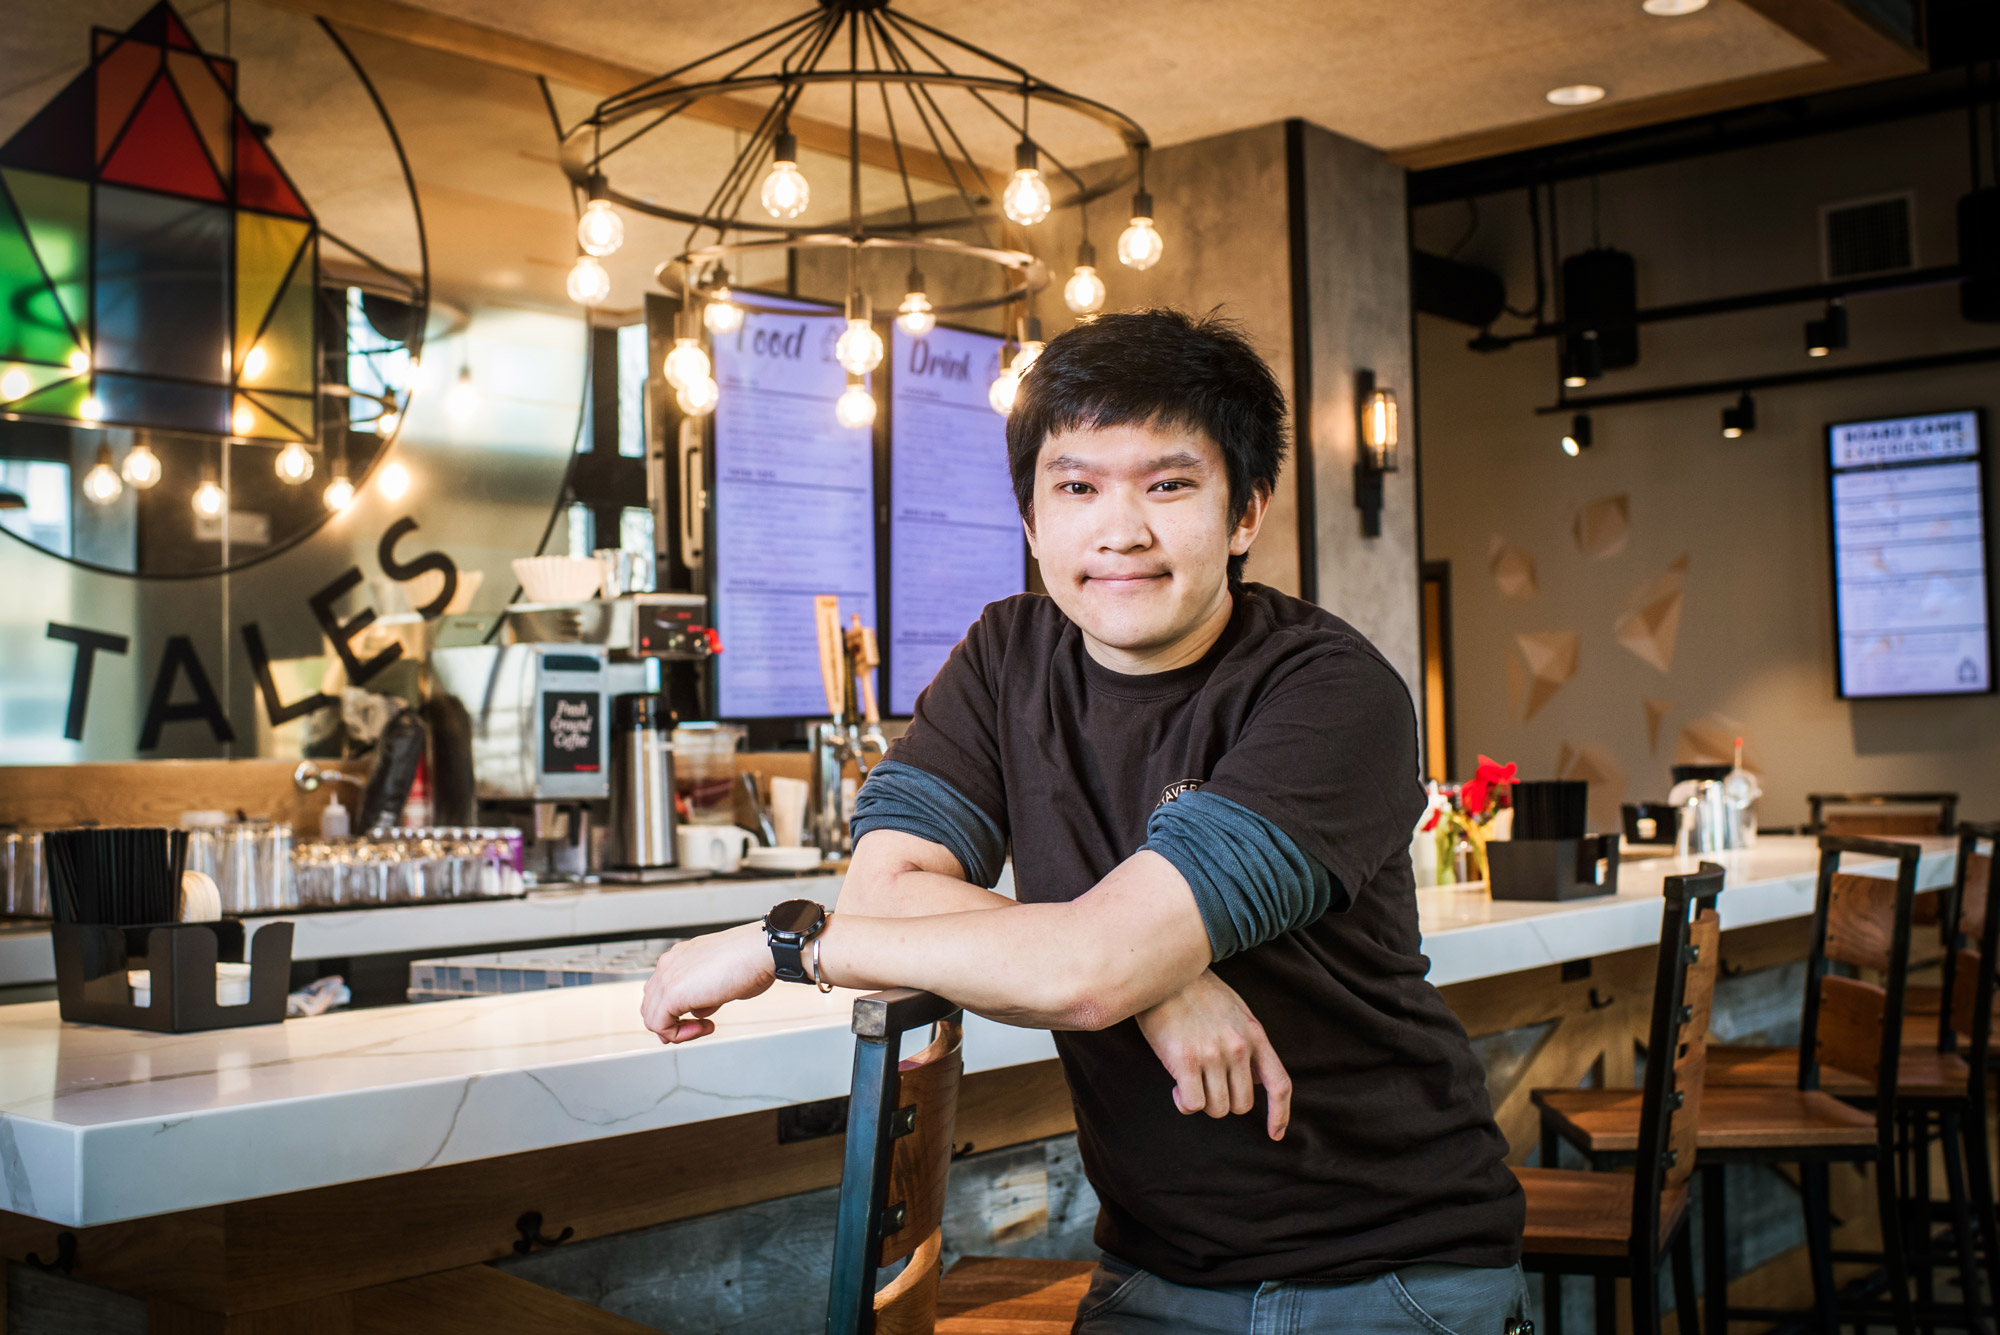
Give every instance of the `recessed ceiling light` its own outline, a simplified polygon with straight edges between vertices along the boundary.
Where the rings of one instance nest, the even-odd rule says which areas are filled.
[[[1551,89],[1545,95],[1547,102],[1557,106],[1579,106],[1593,103],[1605,97],[1606,91],[1603,87],[1591,84],[1572,84]]]
[[[1642,0],[1642,9],[1648,14],[1666,17],[1681,16],[1697,12],[1707,7],[1709,0]]]

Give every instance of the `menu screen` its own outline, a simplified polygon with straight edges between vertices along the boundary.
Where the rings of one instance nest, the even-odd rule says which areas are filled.
[[[724,650],[716,661],[718,713],[725,718],[806,717],[827,713],[815,634],[814,597],[837,594],[844,622],[857,613],[869,627],[877,624],[872,428],[841,428],[834,406],[847,381],[832,351],[844,322],[838,310],[757,295],[759,305],[798,305],[797,313],[747,313],[736,333],[716,339],[711,351],[720,396],[714,417],[714,583],[716,627]]]
[[[1982,452],[1977,413],[1967,411],[1832,425],[1829,429],[1837,639],[1841,695],[1848,698],[1981,693],[1994,690]]]
[[[1006,465],[1005,420],[988,403],[989,386],[998,373],[1001,337],[939,327],[917,339],[896,328],[892,339],[890,499],[890,600],[887,707],[891,714],[906,715],[986,604],[1026,590],[1026,543]]]

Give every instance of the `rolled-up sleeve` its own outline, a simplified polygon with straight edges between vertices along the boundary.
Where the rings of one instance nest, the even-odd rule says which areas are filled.
[[[850,833],[857,844],[864,834],[877,829],[897,830],[942,846],[956,858],[968,882],[990,889],[998,883],[1006,853],[1005,837],[993,820],[949,783],[913,765],[886,759],[872,769],[857,795]]]
[[[1149,818],[1145,848],[1166,858],[1184,876],[1192,891],[1217,961],[1317,920],[1330,910],[1348,907],[1347,892],[1327,869],[1305,853],[1274,823],[1232,800],[1198,790],[1186,793],[1158,807]]]

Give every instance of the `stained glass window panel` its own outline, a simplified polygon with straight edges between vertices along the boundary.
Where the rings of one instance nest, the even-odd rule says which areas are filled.
[[[156,81],[101,170],[102,179],[222,202],[226,195],[194,127],[167,79]]]
[[[97,269],[95,291],[98,367],[214,383],[225,379],[227,352],[227,258],[231,211],[221,206],[101,185],[96,188]]]
[[[237,282],[235,346],[238,368],[247,373],[247,353],[265,324],[267,314],[290,274],[309,233],[307,224],[239,210],[236,216],[237,238]]]
[[[215,168],[226,180],[231,169],[231,100],[209,66],[200,56],[187,51],[170,51],[167,58],[169,74],[191,113],[194,125]]]
[[[5,170],[0,177],[23,223],[45,275],[53,282],[57,298],[79,337],[88,326],[89,232],[89,187],[87,182],[33,172]]]
[[[78,347],[52,288],[46,282],[24,226],[8,200],[0,196],[0,358],[63,365]]]
[[[315,297],[312,281],[313,266],[309,254],[301,257],[290,282],[269,312],[260,333],[254,328],[247,332],[239,325],[239,343],[247,336],[256,339],[240,373],[240,383],[246,387],[310,392],[314,387],[314,341]]]
[[[216,434],[228,432],[228,391],[222,386],[193,385],[177,381],[147,379],[102,372],[96,376],[96,390],[106,423],[128,423]]]
[[[96,99],[96,161],[103,164],[135,108],[160,69],[163,53],[160,47],[136,40],[125,40],[100,60],[95,73]]]

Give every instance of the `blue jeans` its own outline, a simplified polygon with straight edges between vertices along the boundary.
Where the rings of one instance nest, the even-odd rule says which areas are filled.
[[[1358,1281],[1273,1281],[1198,1287],[1180,1286],[1106,1256],[1095,1272],[1072,1331],[1074,1335],[1330,1335],[1501,1335],[1509,1318],[1526,1316],[1526,1286],[1520,1267],[1489,1268],[1423,1263]]]

